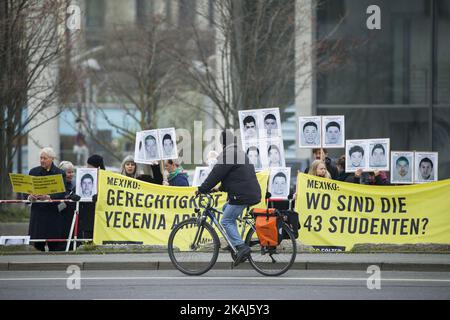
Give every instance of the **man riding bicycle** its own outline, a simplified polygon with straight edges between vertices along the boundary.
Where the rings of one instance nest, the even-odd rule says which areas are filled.
[[[227,192],[227,202],[223,208],[223,216],[221,222],[232,244],[238,251],[235,258],[234,267],[247,259],[250,253],[250,248],[244,242],[239,234],[237,226],[237,220],[247,206],[255,205],[261,201],[261,190],[255,172],[255,168],[250,162],[247,156],[238,145],[235,137],[231,131],[224,130],[221,135],[221,143],[223,146],[223,152],[218,156],[216,164],[204,182],[198,189],[198,193],[206,193],[210,191],[220,182],[221,184],[218,190]]]

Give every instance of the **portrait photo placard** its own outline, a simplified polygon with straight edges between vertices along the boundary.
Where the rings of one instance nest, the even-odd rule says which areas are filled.
[[[345,148],[345,116],[322,116],[322,142],[323,142],[322,146],[325,148]]]
[[[438,181],[438,152],[414,152],[414,183],[425,183],[429,182]]]
[[[412,184],[414,177],[414,152],[404,151],[391,151],[391,167],[390,182],[393,184]]]
[[[359,169],[367,170],[368,164],[368,140],[346,140],[346,147],[345,151],[346,159],[345,163],[346,169],[345,167],[345,172],[355,172]]]
[[[290,189],[290,175],[291,169],[284,167],[279,167],[270,169],[269,184],[269,189],[268,189],[271,194],[271,198],[280,198],[287,199],[289,195]]]
[[[266,147],[265,152],[265,156],[267,160],[267,167],[271,168],[272,167],[285,167],[285,161],[284,148],[283,141],[280,139],[267,139],[265,147]]]
[[[321,116],[309,116],[307,117],[299,117],[298,120],[299,127],[298,128],[298,134],[299,148],[321,148]]]
[[[160,145],[161,158],[162,160],[173,159],[177,159],[178,157],[177,145],[176,134],[175,128],[167,128],[163,129],[158,129],[158,133]]]
[[[98,169],[94,168],[77,168],[76,173],[76,194],[80,196],[80,202],[92,202],[92,198],[97,192],[97,185]]]
[[[245,145],[246,142],[256,140],[259,138],[259,126],[261,122],[259,119],[260,111],[258,110],[246,110],[244,111],[239,111],[239,117],[242,145]]]
[[[281,125],[281,120],[279,108],[273,108],[271,109],[261,109],[259,118],[261,122],[259,125],[260,131],[260,138],[282,138]]]
[[[389,171],[390,169],[389,163],[390,157],[389,158],[390,150],[390,138],[385,138],[383,139],[368,139],[369,152],[368,157],[369,155],[369,160],[368,171],[380,170],[385,171]]]
[[[144,131],[136,132],[135,152],[135,163],[145,163],[149,164],[153,162],[161,159],[160,143],[159,140],[158,130],[148,130]]]
[[[198,187],[205,181],[209,174],[211,170],[211,168],[207,166],[204,166],[200,167],[196,167],[195,170],[192,187]]]

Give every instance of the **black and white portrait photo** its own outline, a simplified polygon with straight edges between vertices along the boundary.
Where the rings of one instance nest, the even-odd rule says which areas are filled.
[[[97,172],[98,172],[96,168],[78,168],[76,172],[76,194],[80,196],[82,202],[91,202],[94,195],[97,194]]]
[[[414,183],[425,183],[429,182],[438,181],[438,152],[415,152],[414,157],[415,174]]]
[[[391,184],[413,184],[414,159],[414,152],[400,151],[391,151]]]
[[[321,116],[315,117],[298,117],[299,128],[298,132],[299,136],[299,148],[321,148]]]
[[[281,167],[279,168],[271,168],[270,172],[269,181],[269,191],[271,194],[271,198],[287,198],[289,194],[290,172],[290,168]]]
[[[346,158],[345,165],[346,167],[345,172],[354,172],[359,169],[363,169],[363,170],[367,169],[368,145],[368,140],[346,140],[346,147],[345,152]]]
[[[176,136],[175,129],[173,128],[167,128],[165,129],[158,129],[158,135],[160,140],[161,152],[161,159],[165,160],[168,159],[174,159],[178,158],[177,146],[176,141]]]
[[[369,166],[368,171],[378,170],[389,171],[390,169],[389,163],[390,157],[389,158],[390,150],[390,139],[386,138],[387,139],[373,139],[368,141],[369,149]]]
[[[199,186],[205,181],[209,174],[211,170],[211,168],[207,166],[203,166],[205,167],[196,167],[194,175],[193,182],[192,186],[197,187]]]
[[[260,125],[261,130],[260,130],[262,138],[277,138],[281,137],[281,124],[280,113],[278,108],[274,109],[262,109],[260,119],[263,121]]]
[[[345,148],[345,116],[322,116],[322,135],[323,147],[330,148]]]
[[[136,132],[135,160],[138,163],[151,163],[157,160],[161,159],[159,144],[158,130],[148,130],[146,131]]]
[[[240,127],[243,146],[246,141],[257,140],[259,137],[258,133],[259,127],[258,128],[259,120],[259,112],[256,110],[248,110],[244,111],[239,111],[239,115]]]

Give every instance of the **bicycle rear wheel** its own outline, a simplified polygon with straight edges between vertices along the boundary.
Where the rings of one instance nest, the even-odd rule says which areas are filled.
[[[180,223],[171,231],[168,242],[168,251],[171,261],[178,270],[188,275],[200,275],[210,270],[216,262],[219,254],[220,242],[216,232],[210,224],[205,222],[199,227],[197,218],[191,218]]]
[[[283,234],[287,235],[288,239],[283,239],[277,247],[271,248],[263,247],[261,246],[256,232],[253,228],[249,230],[246,239],[246,243],[251,247],[251,254],[249,258],[249,262],[256,271],[266,276],[278,276],[288,271],[295,261],[297,250],[295,237],[289,227],[289,226],[284,223],[282,224]]]

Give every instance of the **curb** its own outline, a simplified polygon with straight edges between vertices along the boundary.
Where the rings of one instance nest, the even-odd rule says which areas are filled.
[[[0,263],[0,271],[66,271],[69,266],[77,265],[81,270],[87,270],[91,271],[96,270],[176,270],[170,261],[159,261],[157,262],[72,262],[38,263],[26,263],[18,262]],[[359,262],[295,262],[291,268],[293,270],[333,270],[366,271],[370,265],[377,265],[381,271],[411,271],[434,272],[450,272],[450,264],[446,264],[438,263],[434,264],[400,263],[373,263],[367,262],[363,263]],[[236,267],[230,262],[217,262],[213,268],[215,270],[252,270],[251,265],[247,262]]]

